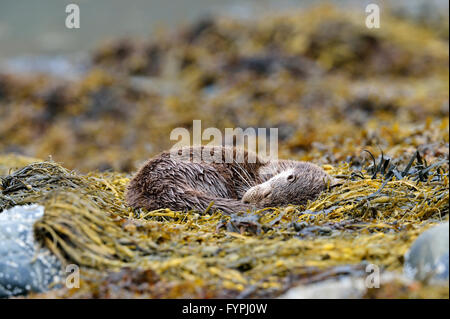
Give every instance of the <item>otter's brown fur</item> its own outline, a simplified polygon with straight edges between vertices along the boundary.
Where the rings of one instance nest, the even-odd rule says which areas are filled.
[[[290,204],[303,204],[307,201],[315,199],[326,187],[329,177],[322,169],[315,165],[310,163],[286,160],[279,160],[275,161],[262,158],[253,153],[240,149],[228,147],[219,147],[195,146],[176,150],[177,158],[168,151],[161,153],[145,163],[132,179],[127,187],[126,200],[131,207],[152,210],[163,208],[169,208],[175,211],[187,211],[192,209],[203,212],[214,202],[212,209],[219,209],[226,213],[230,213],[247,210],[254,207],[279,206]],[[203,152],[208,152],[203,154],[218,155],[219,161],[206,161],[200,156]],[[229,163],[225,160],[230,156],[236,160]],[[195,163],[194,156],[198,159]],[[285,176],[288,171],[290,176]],[[287,177],[292,178],[288,182]]]

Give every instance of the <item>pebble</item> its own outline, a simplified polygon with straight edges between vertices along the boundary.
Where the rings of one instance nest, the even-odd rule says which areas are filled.
[[[449,277],[449,221],[427,230],[419,236],[405,255],[405,259],[404,272],[407,277],[422,281],[440,282],[445,281],[448,283]]]
[[[0,298],[9,297],[19,295],[24,295],[30,292],[43,292],[49,290],[49,286],[60,287],[58,283],[59,278],[63,278],[62,267],[59,261],[47,248],[41,247],[34,241],[33,226],[34,222],[42,217],[44,213],[44,207],[37,205],[30,205],[26,206],[16,206],[0,213]]]

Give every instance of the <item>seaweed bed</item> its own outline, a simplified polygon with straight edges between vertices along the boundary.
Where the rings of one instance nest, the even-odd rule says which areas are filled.
[[[448,16],[432,27],[422,22],[395,15],[383,16],[383,28],[367,29],[361,16],[325,5],[299,12],[281,13],[246,21],[223,17],[210,17],[176,32],[157,34],[149,41],[120,40],[103,46],[91,54],[91,65],[81,78],[67,80],[45,75],[0,75],[0,210],[28,203],[39,203],[45,207],[45,216],[35,224],[35,236],[63,261],[81,265],[82,283],[80,289],[60,289],[29,297],[113,298],[118,297],[208,298],[277,297],[291,287],[349,275],[364,276],[365,264],[372,263],[397,274],[402,271],[404,254],[418,235],[436,223],[449,219],[449,120]],[[165,208],[156,211],[132,210],[124,203],[124,190],[133,170],[145,159],[170,146],[169,133],[175,127],[192,128],[192,119],[202,119],[202,127],[277,127],[279,131],[279,157],[317,162],[332,175],[343,179],[343,184],[329,190],[305,206],[267,209],[230,216],[215,212],[175,212]],[[365,297],[425,297],[448,298],[448,288],[421,283],[407,284],[394,281],[377,289],[368,290]],[[27,157],[47,158],[50,153],[55,161]]]

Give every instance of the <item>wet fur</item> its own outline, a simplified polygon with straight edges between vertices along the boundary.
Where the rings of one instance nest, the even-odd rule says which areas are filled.
[[[257,156],[244,150],[227,147],[219,147],[215,148],[202,146],[179,149],[178,155],[185,154],[182,159],[171,158],[170,151],[164,152],[149,160],[134,176],[127,187],[126,200],[131,207],[152,210],[163,208],[169,208],[175,211],[187,211],[193,209],[203,213],[213,201],[212,209],[219,209],[228,214],[235,212],[248,210],[255,207],[272,206],[280,206],[288,204],[301,204],[313,199],[325,188],[327,175],[321,168],[309,163],[285,160],[271,161]],[[273,177],[289,168],[294,168],[304,182],[300,185],[301,189],[290,189],[281,184],[285,194],[277,193],[278,198],[273,197],[273,201],[268,203],[258,197],[257,191],[260,184],[266,185]],[[222,163],[211,163],[203,161],[196,163],[192,161],[194,153],[207,152],[213,155],[215,150],[220,152],[222,157]],[[225,152],[232,152],[234,160],[242,155],[244,162],[225,163]],[[254,196],[247,196],[248,200],[244,203],[242,199],[247,192],[252,193]],[[255,163],[249,163],[249,155],[252,155],[256,159]]]

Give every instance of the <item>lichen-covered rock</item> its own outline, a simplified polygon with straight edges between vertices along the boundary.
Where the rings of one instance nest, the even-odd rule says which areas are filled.
[[[49,285],[57,283],[62,277],[62,270],[61,265],[57,258],[46,248],[39,247],[34,241],[33,230],[33,223],[38,219],[42,217],[44,213],[44,207],[37,205],[31,205],[27,206],[16,206],[0,213],[0,298],[25,294],[29,292],[43,292],[49,290]]]
[[[419,236],[405,256],[405,264],[404,271],[407,276],[419,280],[449,280],[449,222],[439,225],[428,230]]]

